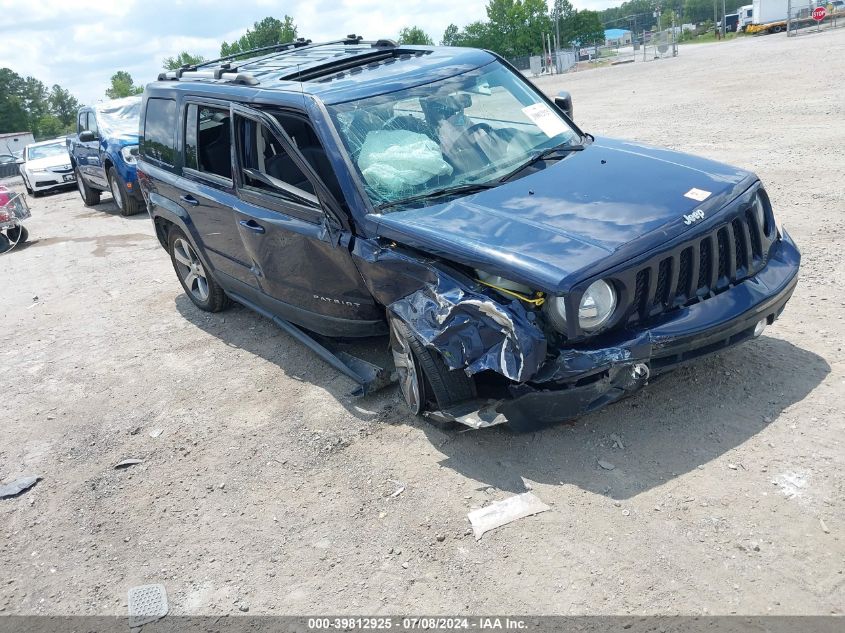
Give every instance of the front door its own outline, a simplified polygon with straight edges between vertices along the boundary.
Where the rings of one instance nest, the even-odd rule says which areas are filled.
[[[382,321],[382,313],[367,290],[348,250],[351,234],[330,220],[338,215],[340,207],[323,180],[318,179],[314,167],[329,163],[321,159],[322,147],[303,115],[290,117],[292,132],[288,133],[276,118],[241,106],[233,106],[237,174],[235,179],[239,200],[235,208],[241,239],[252,260],[266,308],[280,316],[319,333],[338,336],[366,335],[371,327]]]

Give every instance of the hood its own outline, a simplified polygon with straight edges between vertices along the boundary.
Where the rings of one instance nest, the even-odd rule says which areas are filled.
[[[589,271],[596,273],[658,246],[687,231],[695,230],[698,222],[683,217],[700,210],[707,219],[749,187],[756,178],[750,172],[702,158],[627,142],[598,138],[592,144],[543,169],[512,182],[444,204],[380,215],[376,231],[381,236],[548,292],[563,291]]]

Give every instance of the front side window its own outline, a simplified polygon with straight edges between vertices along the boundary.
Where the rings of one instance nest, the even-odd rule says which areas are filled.
[[[81,112],[78,116],[78,132],[81,132],[87,130],[87,112]]]
[[[185,166],[198,171],[232,180],[231,158],[231,120],[230,111],[226,109],[198,104],[189,104],[186,114],[185,127]]]
[[[319,204],[312,184],[286,150],[276,135],[265,125],[251,118],[236,116],[236,129],[238,161],[244,188],[272,196],[282,201],[317,207]]]
[[[580,143],[580,137],[563,116],[545,102],[538,93],[498,62],[493,62],[477,70],[417,87],[329,107],[331,117],[363,181],[366,192],[376,209],[397,210],[406,197],[418,200],[429,192],[465,185],[494,183],[544,150],[561,145]]]
[[[147,103],[144,126],[144,133],[140,150],[143,155],[158,162],[173,165],[175,161],[175,137],[177,110],[175,100],[169,99],[150,98]]]
[[[96,136],[98,135],[98,131],[97,120],[94,112],[87,112],[87,124],[86,129],[92,132]]]

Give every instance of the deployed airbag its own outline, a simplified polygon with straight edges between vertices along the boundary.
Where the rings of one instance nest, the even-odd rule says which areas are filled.
[[[433,177],[451,175],[452,167],[445,161],[438,145],[426,135],[404,130],[381,130],[368,133],[358,157],[358,165],[367,184],[378,192],[396,194],[425,183]]]

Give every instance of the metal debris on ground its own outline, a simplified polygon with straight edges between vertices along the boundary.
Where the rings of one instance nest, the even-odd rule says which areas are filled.
[[[166,616],[169,610],[165,587],[161,584],[151,584],[129,588],[128,595],[129,623],[130,628],[139,627],[158,620]]]
[[[137,459],[127,459],[122,461],[115,465],[114,469],[122,469],[127,468],[131,466],[136,465],[143,463],[143,460]]]
[[[829,535],[830,531],[828,527],[822,518],[819,519],[821,530],[825,533]]]
[[[153,438],[157,438],[158,437],[163,433],[163,429],[159,428],[158,428],[149,432],[149,436]]]
[[[491,530],[508,524],[516,520],[546,511],[550,508],[529,491],[492,504],[471,512],[467,515],[472,527],[476,540],[479,540],[484,533]]]
[[[600,467],[605,470],[613,470],[615,469],[615,465],[609,462],[602,460],[598,460],[597,462]]]
[[[620,436],[614,433],[610,434],[610,438],[614,445],[612,446],[615,448],[624,449],[625,447]]]
[[[33,476],[23,476],[8,484],[0,485],[0,499],[4,498],[15,497],[35,485],[41,478],[40,476],[37,475]]]

